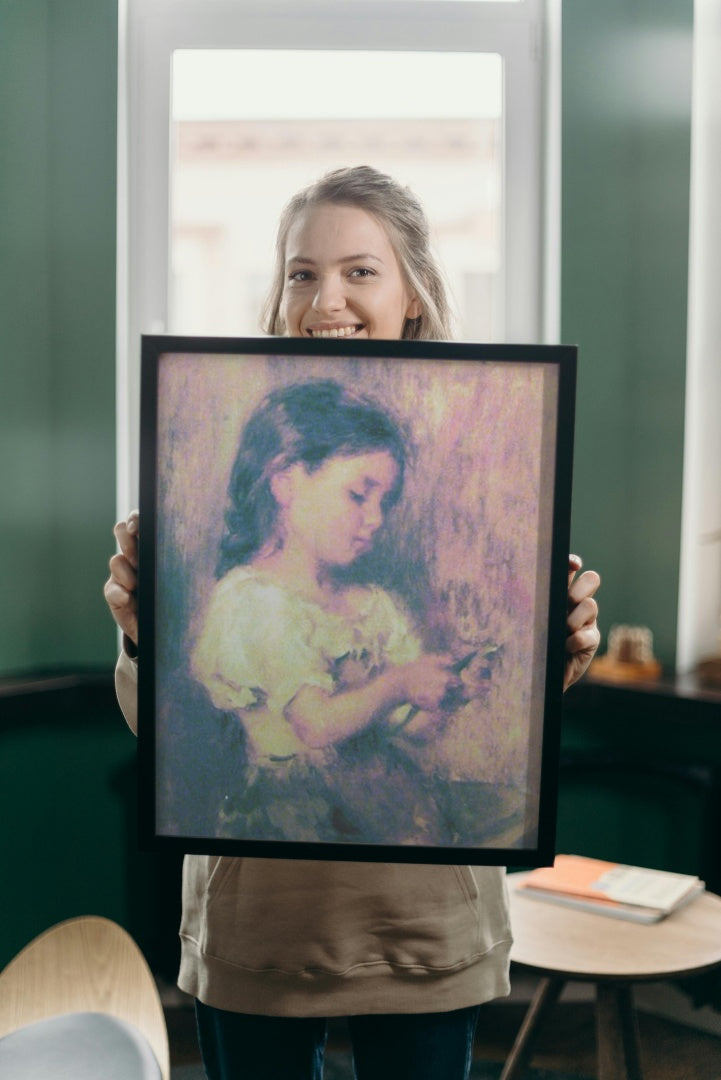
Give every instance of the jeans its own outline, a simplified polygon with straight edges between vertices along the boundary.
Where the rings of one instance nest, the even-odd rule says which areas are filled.
[[[258,1016],[224,1011],[195,1002],[201,1055],[208,1080],[321,1080],[327,1032],[326,1018],[293,1018]],[[479,1010],[478,1006],[444,1013],[352,1016],[348,1018],[356,1080],[467,1080],[471,1065],[474,1034]]]

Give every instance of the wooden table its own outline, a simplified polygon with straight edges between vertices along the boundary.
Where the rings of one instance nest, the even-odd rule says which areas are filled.
[[[594,982],[596,989],[596,1020],[599,1080],[642,1080],[636,1019],[633,1008],[632,984],[693,975],[721,966],[721,898],[709,891],[656,924],[642,924],[578,910],[526,897],[516,887],[525,874],[508,874],[514,942],[510,959],[542,976],[503,1071],[500,1080],[520,1080],[531,1058],[536,1033],[568,981]]]

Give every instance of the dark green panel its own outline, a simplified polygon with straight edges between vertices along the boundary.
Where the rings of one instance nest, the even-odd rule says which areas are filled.
[[[53,584],[51,519],[52,493],[52,385],[48,366],[49,320],[48,226],[48,37],[46,3],[3,0],[0,4],[0,270],[0,460],[3,464],[0,474],[0,563],[3,568],[0,628],[0,670],[11,670],[48,655],[48,631],[40,614],[46,606]]]
[[[721,699],[669,680],[650,693],[638,687],[584,682],[570,690],[564,701],[563,743],[557,838],[557,850],[701,875],[715,892],[721,882],[717,824],[721,791]]]
[[[50,199],[50,272],[54,394],[57,555],[64,571],[58,584],[64,609],[74,611],[70,631],[54,639],[56,661],[69,664],[111,662],[116,641],[100,590],[113,546],[111,530],[115,512],[115,333],[117,8],[115,0],[67,0],[62,4],[50,4],[51,64],[50,148],[52,184]]]
[[[3,847],[9,887],[4,890],[0,926],[0,969],[37,934],[62,920],[84,914],[103,915],[123,925],[139,944],[153,970],[172,980],[177,973],[179,953],[177,932],[180,918],[180,856],[142,852],[138,848],[137,743],[122,719],[115,697],[112,677],[108,674],[65,678],[61,687],[41,680],[16,693],[0,682],[0,819],[4,822]]]
[[[610,769],[584,772],[562,777],[559,797],[557,849],[560,853],[582,853],[587,856],[681,873],[698,873],[702,866],[704,818],[707,804],[704,793],[681,779],[643,775],[633,770]]]
[[[81,914],[100,914],[129,926],[131,866],[137,862],[128,825],[133,821],[135,740],[124,725],[110,688],[102,695],[75,696],[34,693],[20,701],[2,700],[3,718],[0,764],[0,815],[4,823],[3,850],[6,866],[12,869],[12,888],[4,892],[0,967],[38,933],[58,921]]]
[[[115,203],[117,43],[117,0],[0,0],[0,143],[3,152],[0,179],[0,330],[3,393],[0,397],[0,450],[5,466],[0,484],[3,513],[0,525],[0,557],[5,568],[0,626],[0,674],[63,665],[110,664],[115,650],[115,634],[102,599],[102,584],[113,547],[115,410]]]
[[[672,667],[675,651],[682,474],[688,239],[692,0],[613,0],[600,6],[588,0],[573,0],[563,6],[563,77],[562,338],[580,346],[577,436],[572,543],[603,576],[602,629],[616,622],[644,623],[653,629],[658,657]]]

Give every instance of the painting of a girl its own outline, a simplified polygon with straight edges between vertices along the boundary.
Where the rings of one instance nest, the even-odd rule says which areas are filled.
[[[435,845],[449,840],[448,796],[404,749],[434,739],[457,704],[472,692],[458,671],[465,660],[447,653],[426,653],[398,599],[378,585],[349,583],[343,572],[373,547],[374,538],[402,493],[407,453],[404,432],[388,410],[328,379],[292,384],[269,393],[244,426],[230,481],[230,501],[214,587],[191,658],[192,675],[206,688],[215,708],[235,714],[245,733],[246,766],[235,790],[227,792],[219,812],[218,835],[233,838]]]

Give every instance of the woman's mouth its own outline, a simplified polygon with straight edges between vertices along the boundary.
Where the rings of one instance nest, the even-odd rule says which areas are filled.
[[[364,324],[354,324],[350,325],[333,327],[310,327],[307,331],[310,337],[319,338],[346,338],[354,335],[364,328]]]

